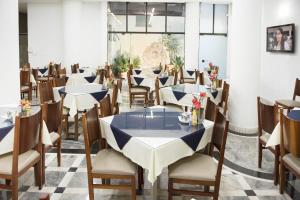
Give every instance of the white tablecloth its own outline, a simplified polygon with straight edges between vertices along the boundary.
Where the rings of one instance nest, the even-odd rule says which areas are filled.
[[[148,180],[152,183],[154,183],[159,175],[162,173],[162,169],[177,161],[182,158],[193,155],[195,152],[185,143],[179,138],[171,134],[177,134],[176,131],[168,132],[168,130],[159,131],[147,130],[137,132],[135,136],[131,138],[125,146],[121,150],[119,147],[110,126],[113,120],[113,116],[109,116],[111,117],[100,118],[100,123],[102,135],[107,141],[110,146],[116,150],[123,153],[127,157],[132,161],[147,170],[148,170]],[[210,142],[212,133],[213,122],[205,120],[203,124],[205,128],[205,131],[197,147],[197,150],[203,149],[206,145]],[[148,135],[143,137],[144,134]]]
[[[222,88],[218,88],[216,97],[213,97],[211,91],[205,86],[195,84],[191,84],[185,83],[186,84],[182,84],[175,86],[165,87],[160,89],[160,93],[161,101],[164,102],[170,103],[182,106],[186,106],[191,107],[193,106],[192,101],[195,95],[199,97],[200,92],[206,92],[207,97],[211,97],[209,98],[216,104],[218,104],[221,100],[222,92]],[[180,99],[178,101],[173,92],[173,87],[177,87],[179,86],[184,86],[185,90],[184,93],[187,93]]]
[[[98,76],[91,76],[90,73],[77,73],[79,74],[75,74],[67,75],[67,80],[66,85],[69,86],[73,86],[85,84],[90,83],[99,83],[100,77]],[[92,82],[89,82],[90,81]]]
[[[82,73],[87,74],[90,76],[95,76],[97,73],[97,68],[87,67],[82,67],[84,68],[80,68],[78,71],[78,73]]]

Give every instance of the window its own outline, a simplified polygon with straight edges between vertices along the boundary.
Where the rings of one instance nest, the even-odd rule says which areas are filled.
[[[139,57],[141,62],[141,67],[155,67],[162,63],[162,65],[171,63],[175,56],[180,56],[184,59],[184,42],[185,20],[185,3],[179,3],[133,2],[108,2],[108,61],[112,64],[115,57],[121,54],[125,55],[131,59]]]
[[[202,70],[207,67],[209,62],[220,67],[219,73],[219,77],[222,78],[226,77],[227,50],[227,25],[228,27],[227,21],[228,5],[222,4],[218,4],[200,3],[200,18],[199,22],[200,24],[199,59],[199,66]]]

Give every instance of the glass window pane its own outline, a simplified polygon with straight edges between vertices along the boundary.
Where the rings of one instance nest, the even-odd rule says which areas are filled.
[[[168,3],[167,6],[167,32],[184,32],[185,28],[185,8],[184,4],[178,4]]]
[[[200,33],[212,33],[213,31],[213,4],[201,3],[200,6]]]
[[[146,4],[144,3],[128,3],[128,31],[135,32],[145,32],[146,30],[146,26],[145,28],[146,22]]]
[[[219,74],[220,78],[224,78],[226,77],[226,73],[227,53],[227,37],[223,36],[213,35],[201,35],[200,37],[199,52],[199,65],[201,69],[203,69],[208,66],[209,62],[214,63],[212,64],[220,67]]]
[[[227,5],[223,5],[219,4],[221,5],[215,5],[215,15],[214,32],[217,33],[227,33],[227,21],[228,7]]]
[[[108,5],[108,31],[126,31],[126,3],[112,2],[111,1]]]
[[[165,32],[165,20],[166,8],[166,4],[164,3],[148,3],[147,14],[147,26],[148,32]]]

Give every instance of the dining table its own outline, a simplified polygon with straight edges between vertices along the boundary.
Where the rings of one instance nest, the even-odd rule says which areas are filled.
[[[66,85],[69,86],[73,86],[80,85],[88,83],[99,83],[100,77],[99,75],[94,75],[89,73],[83,72],[84,73],[67,74],[66,77]]]
[[[157,78],[159,78],[160,83],[160,87],[166,87],[164,86],[174,85],[174,76],[169,76],[166,74],[142,74],[140,75],[131,75],[131,81],[134,86],[138,86],[149,87],[151,92],[155,90],[155,83]]]
[[[275,146],[280,144],[280,136],[281,138],[280,129],[280,122],[278,122],[270,136],[266,144],[266,148],[267,147]],[[288,117],[293,120],[300,121],[300,108],[296,108],[287,113],[287,115]]]
[[[125,112],[118,115],[100,118],[100,124],[102,136],[112,148],[119,152],[144,169],[148,171],[147,179],[152,184],[151,195],[152,200],[157,200],[158,181],[163,169],[174,163],[182,158],[192,155],[199,150],[204,149],[211,139],[212,131],[214,122],[207,120],[203,120],[203,122],[194,126],[190,123],[184,124],[178,120],[182,113],[160,106],[152,107],[141,109],[135,111]]]
[[[32,106],[30,111],[25,112],[27,113],[21,112],[21,107],[17,105],[0,105],[0,155],[4,155],[5,154],[10,153],[13,151],[14,139],[14,127],[15,129],[14,119],[16,115],[23,116],[28,116],[33,115],[40,111],[41,110],[40,106]],[[51,138],[46,124],[43,120],[42,139],[42,143],[46,145],[52,145],[52,143]]]
[[[206,93],[206,97],[210,97],[210,101],[211,100],[216,104],[217,104],[221,101],[222,93],[223,88],[212,88],[209,86],[196,84],[184,83],[185,84],[180,84],[174,85],[167,87],[160,88],[160,96],[162,101],[168,103],[170,103],[182,106],[192,107],[193,105],[192,101],[194,97],[199,97],[199,96],[201,92],[205,92]]]

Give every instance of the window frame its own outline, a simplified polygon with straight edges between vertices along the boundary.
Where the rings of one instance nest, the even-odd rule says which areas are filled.
[[[158,2],[164,4],[165,4],[165,15],[161,15],[165,17],[165,30],[161,32],[153,31],[148,31],[148,3],[154,3],[152,2],[137,2],[140,3],[145,3],[146,5],[145,10],[146,8],[146,14],[145,27],[145,31],[128,31],[128,7],[129,3],[137,3],[135,2],[118,2],[112,1],[114,2],[108,2],[108,4],[113,3],[126,3],[126,27],[125,31],[112,31],[108,30],[108,34],[116,33],[121,34],[128,34],[126,33],[133,34],[183,34],[183,35],[185,34],[186,16],[186,7],[185,3],[170,3]],[[168,15],[170,17],[167,12],[168,4],[180,4],[184,6],[184,16],[182,16],[184,19],[184,28],[183,32],[168,32],[167,29],[167,19]]]

